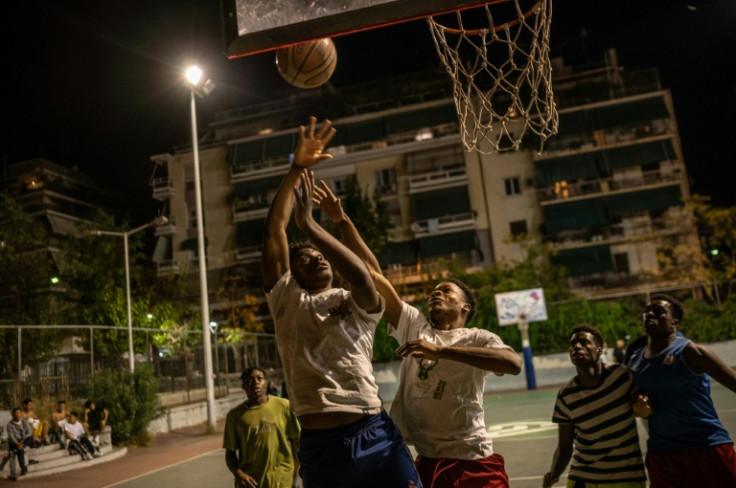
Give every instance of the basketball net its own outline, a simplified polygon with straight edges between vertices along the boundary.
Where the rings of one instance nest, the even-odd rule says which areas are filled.
[[[506,149],[518,149],[523,138],[529,130],[540,138],[540,152],[547,138],[557,133],[558,115],[553,97],[551,64],[549,58],[549,39],[551,19],[551,0],[535,0],[530,8],[524,10],[520,4],[524,0],[494,0],[473,10],[475,23],[484,14],[481,28],[465,28],[471,19],[468,10],[454,12],[457,25],[450,27],[439,23],[439,17],[429,17],[428,22],[439,57],[453,81],[453,90],[464,146],[467,151],[476,150],[484,154]],[[501,4],[506,8],[505,18],[493,18],[492,8]]]

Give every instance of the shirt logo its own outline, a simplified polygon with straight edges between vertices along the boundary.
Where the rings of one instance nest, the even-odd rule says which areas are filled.
[[[440,380],[434,393],[433,398],[440,401],[443,395],[446,384],[446,381],[442,380]]]
[[[351,316],[352,312],[349,307],[348,301],[345,299],[343,299],[339,306],[330,308],[328,309],[328,313],[330,317],[338,317],[344,320]]]

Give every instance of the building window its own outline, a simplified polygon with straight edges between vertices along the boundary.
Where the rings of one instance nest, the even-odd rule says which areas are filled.
[[[527,234],[527,225],[526,220],[521,220],[519,221],[514,221],[509,223],[511,235],[514,236],[524,235]]]
[[[520,183],[518,176],[511,178],[505,178],[504,180],[505,192],[507,196],[521,194]]]
[[[394,166],[380,170],[374,171],[374,179],[376,187],[376,191],[380,194],[383,195],[395,193],[397,188],[396,183],[396,175]]]
[[[615,253],[613,255],[614,265],[614,269],[619,272],[626,273],[630,273],[630,268],[629,261],[627,253]]]
[[[192,209],[191,207],[189,210],[188,208],[188,228],[191,229],[196,229],[197,227],[197,221],[196,208]]]

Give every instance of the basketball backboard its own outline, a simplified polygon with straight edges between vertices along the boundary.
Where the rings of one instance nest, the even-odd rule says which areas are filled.
[[[489,1],[469,0],[221,0],[226,54],[230,59],[271,50],[298,43],[325,37],[333,37],[412,20],[489,3]]]

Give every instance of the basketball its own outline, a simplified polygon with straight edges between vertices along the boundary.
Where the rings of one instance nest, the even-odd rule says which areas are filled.
[[[324,38],[311,41],[279,49],[276,54],[276,62],[277,68],[282,77],[290,84],[298,88],[307,89],[317,88],[327,82],[335,70],[337,59],[336,47],[330,38]]]

